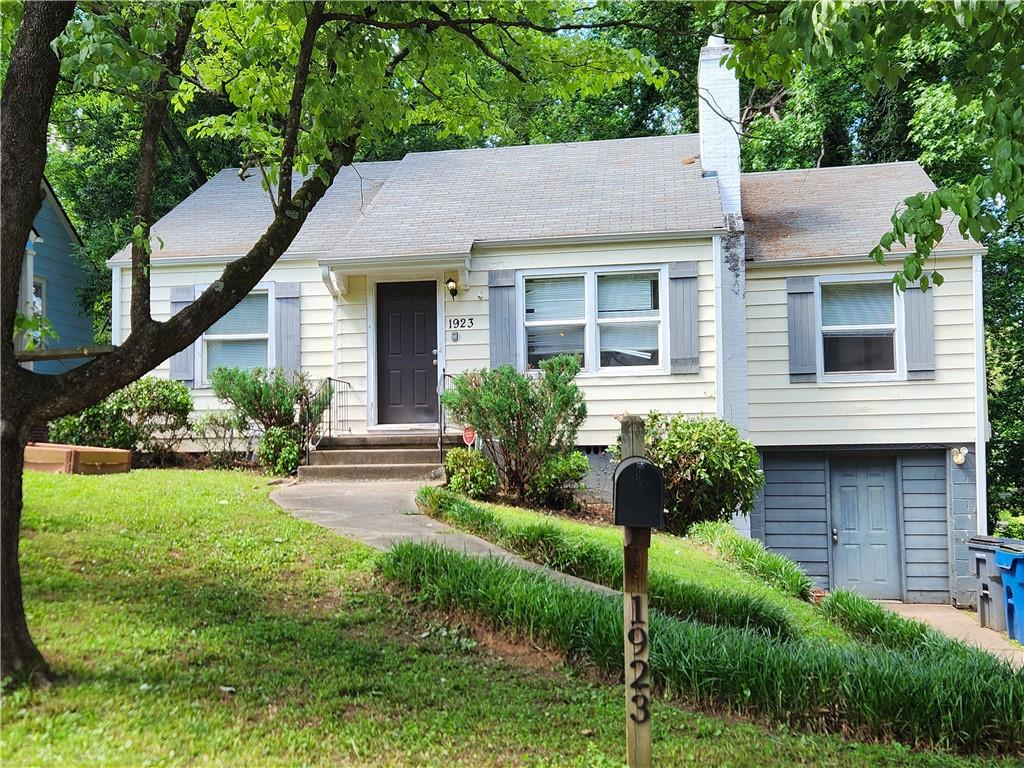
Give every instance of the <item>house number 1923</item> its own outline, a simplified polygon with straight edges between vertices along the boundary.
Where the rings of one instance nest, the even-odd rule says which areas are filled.
[[[469,329],[474,327],[474,317],[447,317],[447,328],[450,330]]]
[[[647,614],[644,595],[633,594],[630,599],[632,607],[627,639],[633,646],[632,659],[628,661],[634,677],[628,684],[632,693],[630,699],[635,709],[628,714],[635,723],[646,723],[650,717],[650,701],[649,694],[651,686],[649,679],[648,647]]]

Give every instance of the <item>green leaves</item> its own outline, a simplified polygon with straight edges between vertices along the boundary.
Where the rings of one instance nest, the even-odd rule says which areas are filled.
[[[919,152],[920,159],[941,185],[939,191],[910,197],[894,215],[892,229],[870,256],[880,263],[882,254],[910,242],[914,251],[904,256],[903,280],[922,275],[924,261],[948,234],[949,214],[959,216],[959,232],[979,242],[998,229],[1000,217],[1011,221],[1024,214],[1024,115],[1020,96],[1024,88],[1024,5],[1017,3],[960,2],[856,3],[829,0],[815,3],[793,2],[767,6],[726,5],[726,34],[737,42],[730,64],[759,87],[781,82],[798,98],[809,89],[800,85],[814,70],[817,83],[847,67],[859,74],[860,84],[876,99],[904,99],[913,111],[894,114],[894,130],[909,130],[910,142],[901,152]],[[813,122],[830,103],[814,100],[807,119],[776,129],[789,140],[783,146],[799,146],[799,130],[809,127],[811,136],[820,140],[826,133]],[[795,161],[811,165],[810,146],[806,146]],[[839,90],[857,104],[856,89]],[[750,132],[755,135],[765,126],[755,121]],[[855,124],[849,119],[836,121],[836,126]]]

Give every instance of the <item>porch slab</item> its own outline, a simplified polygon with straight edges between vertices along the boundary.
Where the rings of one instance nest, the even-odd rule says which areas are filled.
[[[881,602],[884,607],[902,616],[919,621],[950,637],[982,649],[1007,660],[1016,668],[1024,668],[1024,647],[1011,642],[1001,633],[979,626],[976,613],[960,610],[949,605],[919,604],[909,604],[893,602]]]

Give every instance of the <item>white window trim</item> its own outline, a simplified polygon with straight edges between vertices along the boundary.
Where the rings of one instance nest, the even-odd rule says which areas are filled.
[[[527,371],[525,301],[525,281],[537,277],[583,277],[585,293],[583,320],[530,321],[530,327],[584,325],[585,364],[579,373],[578,378],[604,378],[620,376],[641,376],[664,375],[670,372],[669,361],[668,264],[625,264],[578,269],[556,268],[540,268],[518,271],[516,275],[517,361],[519,370]],[[614,273],[657,273],[659,277],[659,313],[649,318],[606,318],[599,321],[597,315],[597,276]],[[600,367],[598,325],[645,322],[659,322],[659,364],[654,366],[638,366]]]
[[[854,275],[820,276],[815,278],[816,367],[818,382],[836,384],[889,382],[907,380],[906,352],[904,343],[905,327],[904,303],[892,282],[892,275],[884,273],[870,273],[872,274]],[[893,330],[895,371],[825,373],[824,368],[824,337],[822,319],[822,285],[836,283],[867,284],[885,283],[891,286],[894,305],[894,323],[874,326],[830,326],[830,330]]]
[[[272,369],[276,367],[276,318],[275,283],[270,281],[257,284],[249,293],[266,293],[268,298],[268,327],[266,333],[260,334],[213,334],[212,339],[225,341],[240,340],[267,340],[267,368]],[[206,389],[212,386],[206,370],[207,357],[206,346],[208,333],[204,332],[195,345],[195,366],[197,385],[196,389]],[[209,285],[196,285],[195,293],[196,299],[207,289]]]

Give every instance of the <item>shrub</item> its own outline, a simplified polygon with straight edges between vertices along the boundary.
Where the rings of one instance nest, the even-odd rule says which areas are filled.
[[[687,533],[690,538],[712,547],[739,567],[787,594],[807,601],[811,600],[814,583],[800,566],[784,556],[766,549],[760,541],[741,536],[730,523],[708,521],[694,524]]]
[[[825,641],[782,641],[756,633],[672,619],[653,609],[650,618],[650,676],[656,688],[697,703],[770,718],[798,727],[899,740],[911,745],[931,745],[959,750],[1020,755],[1024,750],[1024,672],[1014,670],[1006,663],[984,653],[949,659],[938,656],[922,656],[872,647],[839,647]],[[472,612],[493,625],[556,648],[571,658],[593,664],[607,673],[621,674],[623,659],[623,599],[580,590],[498,559],[477,559],[439,547],[405,542],[398,544],[380,560],[383,576],[406,587],[415,599],[434,609]]]
[[[209,411],[200,415],[192,422],[191,429],[193,438],[209,456],[214,467],[221,468],[229,468],[236,465],[239,454],[249,448],[250,431],[237,413],[231,410]]]
[[[280,369],[265,370],[259,369],[219,368],[212,372],[211,381],[214,394],[220,399],[232,406],[241,417],[260,426],[265,432],[273,427],[291,427],[296,422],[296,407],[308,389],[305,378],[300,375],[291,379]]]
[[[1024,540],[1024,516],[1019,517],[1011,517],[1007,519],[998,521],[995,528],[994,535],[1007,538]]]
[[[260,441],[258,452],[260,464],[265,470],[277,475],[289,475],[296,471],[300,463],[301,453],[298,434],[296,427],[270,427],[265,432]]]
[[[583,395],[574,380],[581,366],[575,355],[563,355],[540,362],[540,377],[523,374],[507,365],[492,369],[472,372],[455,377],[453,388],[442,395],[444,406],[457,421],[474,426],[483,441],[485,450],[498,467],[503,489],[519,503],[528,502],[535,479],[551,459],[568,455],[574,449],[579,429],[587,413]]]
[[[172,453],[187,433],[189,416],[193,406],[191,394],[183,383],[154,377],[144,377],[111,394],[101,402],[73,414],[56,419],[50,426],[50,437],[54,442],[145,451],[164,457]]]
[[[497,469],[493,462],[481,452],[460,448],[455,448],[448,451],[445,456],[445,467],[449,487],[454,491],[476,499],[487,499],[493,495],[498,485]]]
[[[479,536],[540,565],[617,590],[622,588],[623,569],[621,548],[569,533],[547,521],[514,523],[503,521],[488,508],[469,502],[453,493],[427,485],[417,494],[417,504],[430,516]],[[729,626],[769,633],[779,637],[793,637],[796,633],[792,618],[784,609],[759,596],[710,588],[699,582],[682,581],[652,572],[649,585],[650,603],[670,615],[722,626]]]
[[[573,451],[568,454],[550,457],[540,468],[531,480],[528,490],[528,498],[533,505],[557,509],[574,509],[576,505],[576,496],[582,488],[582,481],[589,469],[589,463],[585,455],[578,451]]]
[[[645,446],[648,459],[660,467],[664,476],[666,514],[665,525],[668,531],[682,535],[695,522],[711,520],[729,520],[737,511],[749,515],[757,492],[763,484],[764,478],[757,450],[753,444],[742,439],[735,427],[720,419],[669,417],[652,411],[646,420]]]

